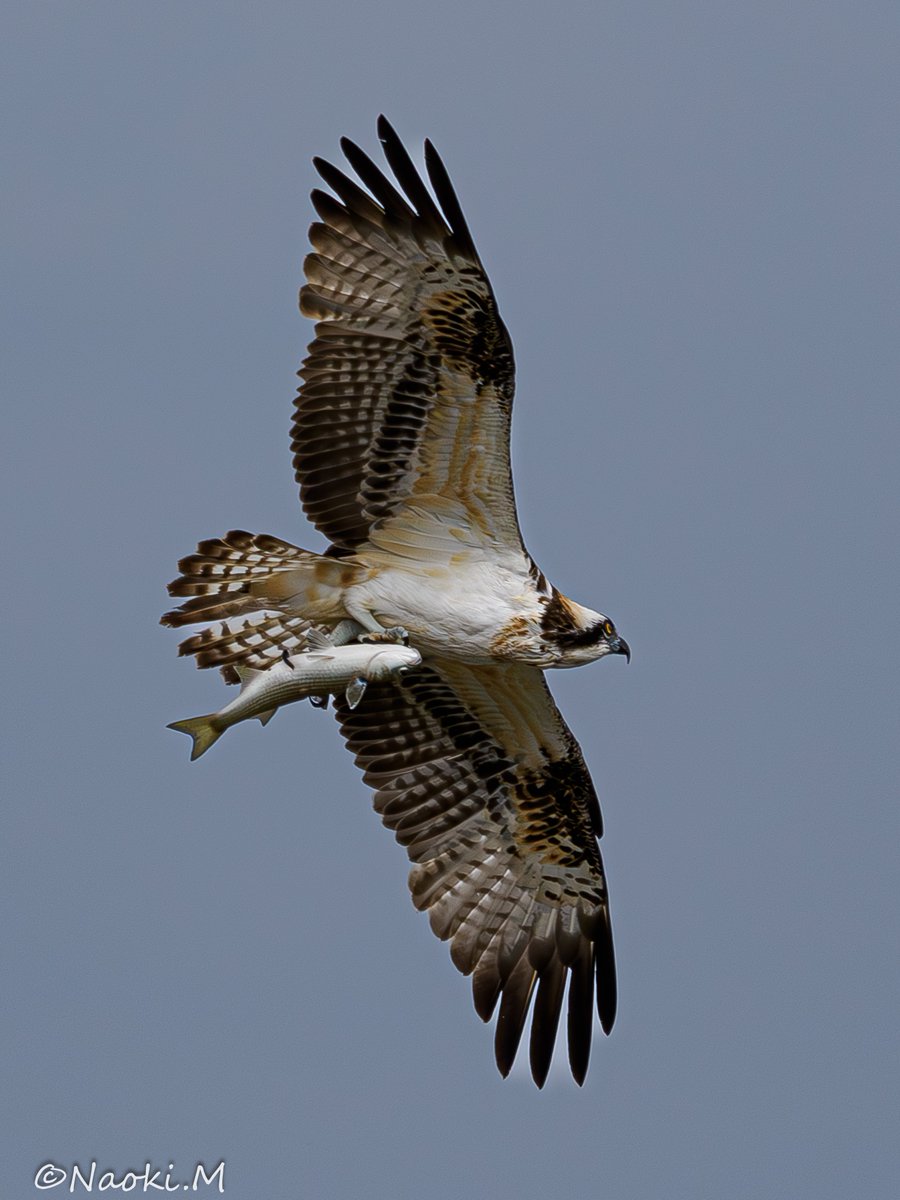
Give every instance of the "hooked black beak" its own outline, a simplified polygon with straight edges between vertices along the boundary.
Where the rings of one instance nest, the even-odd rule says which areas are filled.
[[[629,645],[623,638],[619,637],[617,640],[617,646],[612,652],[616,654],[621,654],[625,656],[628,663],[630,663],[631,653]]]

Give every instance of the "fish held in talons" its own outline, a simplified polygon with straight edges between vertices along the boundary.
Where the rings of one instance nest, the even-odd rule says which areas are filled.
[[[353,644],[336,646],[323,639],[310,639],[312,648],[294,656],[285,656],[271,667],[261,670],[237,667],[241,682],[241,691],[238,697],[220,711],[171,723],[167,727],[189,735],[193,739],[191,761],[196,760],[210,748],[228,728],[242,721],[255,718],[265,725],[279,707],[307,698],[312,699],[343,692],[350,708],[358,706],[368,683],[385,681],[418,666],[422,660],[418,650],[398,644]]]

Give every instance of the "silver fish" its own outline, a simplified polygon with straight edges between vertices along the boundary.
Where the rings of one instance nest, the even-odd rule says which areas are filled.
[[[323,637],[310,636],[311,649],[284,659],[263,670],[236,667],[241,680],[241,695],[218,712],[171,723],[167,727],[187,734],[193,738],[191,762],[200,757],[231,725],[256,717],[264,726],[279,707],[306,698],[344,692],[351,709],[359,703],[368,682],[384,681],[419,665],[422,661],[419,651],[403,645],[382,643],[335,645]]]

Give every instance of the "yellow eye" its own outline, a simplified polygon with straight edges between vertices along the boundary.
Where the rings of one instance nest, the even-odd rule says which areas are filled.
[[[614,632],[614,626],[611,621],[607,620],[604,624],[604,631],[607,636],[612,636]]]

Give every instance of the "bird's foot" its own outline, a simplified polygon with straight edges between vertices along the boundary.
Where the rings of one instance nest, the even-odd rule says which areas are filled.
[[[360,634],[357,639],[359,643],[390,644],[400,644],[406,646],[409,642],[409,634],[403,626],[394,626],[380,631]]]

